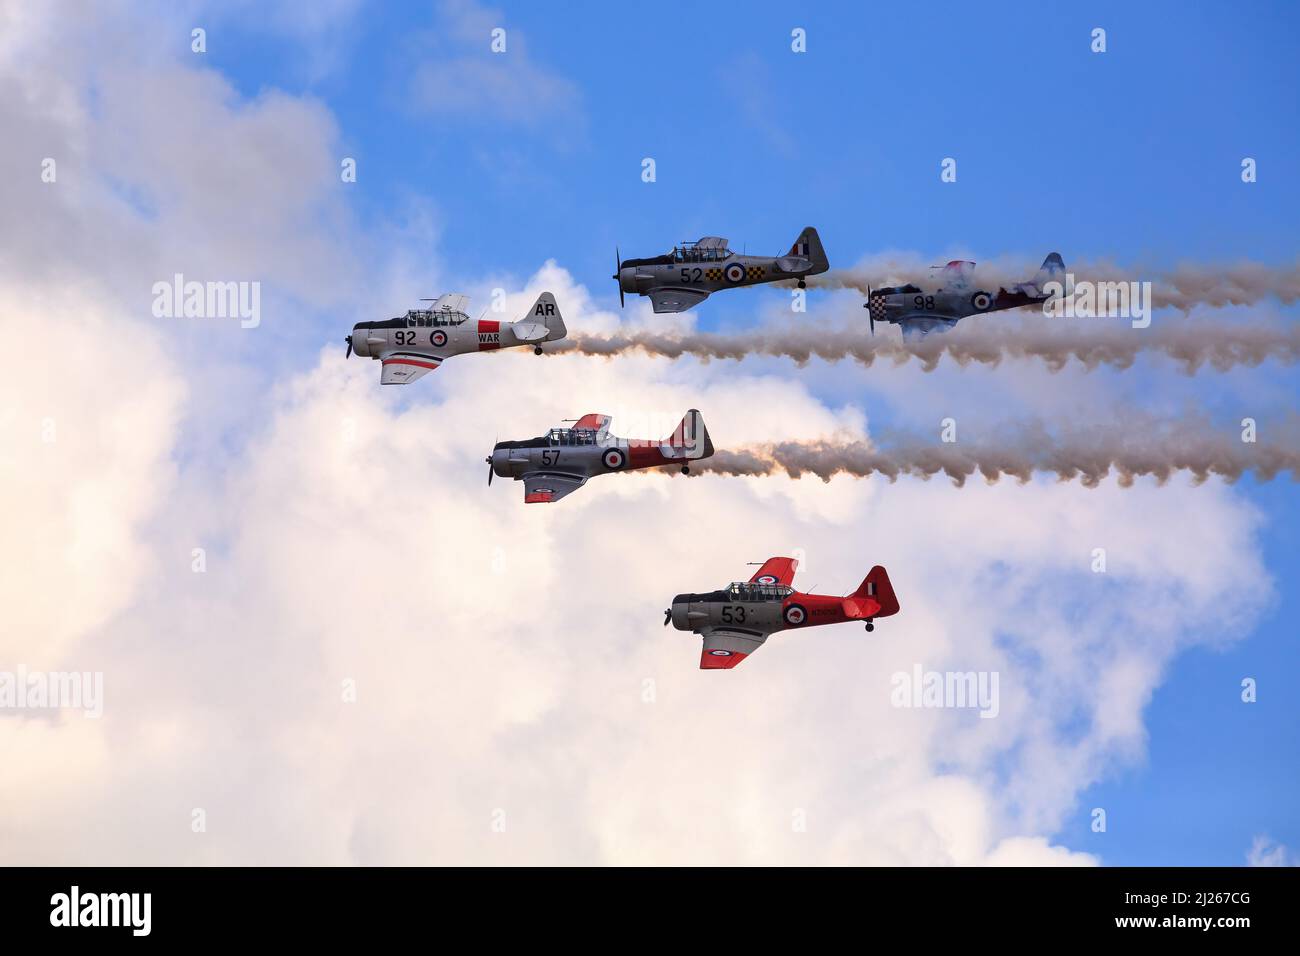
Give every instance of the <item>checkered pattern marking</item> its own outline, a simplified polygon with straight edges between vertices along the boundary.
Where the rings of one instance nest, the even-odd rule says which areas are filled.
[[[721,281],[723,277],[723,273],[721,268],[712,267],[705,270],[705,275],[708,280],[713,281]]]
[[[872,318],[876,321],[884,321],[886,318],[885,296],[877,293],[872,293],[869,298],[869,311]]]
[[[763,278],[765,274],[765,267],[759,266],[748,266],[746,272],[746,278],[750,281],[755,281]]]

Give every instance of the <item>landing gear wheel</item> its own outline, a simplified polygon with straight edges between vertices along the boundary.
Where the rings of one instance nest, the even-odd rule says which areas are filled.
[[[806,288],[806,280],[800,278],[797,283],[798,288],[802,289]]]
[[[534,353],[539,356],[543,354],[543,349],[539,346],[535,346]]]
[[[865,624],[865,629],[868,633],[874,631],[874,623],[871,621],[867,621]]]
[[[681,474],[690,474],[690,469],[689,465],[682,465],[681,470]]]

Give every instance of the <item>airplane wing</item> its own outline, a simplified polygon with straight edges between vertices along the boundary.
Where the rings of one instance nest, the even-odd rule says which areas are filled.
[[[895,320],[901,330],[905,340],[915,340],[937,331],[946,331],[956,325],[959,320],[953,316],[935,315],[920,313],[908,313]]]
[[[792,581],[798,566],[798,559],[785,557],[774,557],[767,560],[751,578],[750,583],[770,585],[790,585]]]
[[[559,500],[585,484],[586,479],[576,476],[547,473],[535,473],[524,477],[525,495],[525,503],[550,503]]]
[[[654,313],[673,313],[686,311],[706,299],[709,293],[695,290],[674,288],[660,288],[649,292]]]
[[[574,429],[590,429],[598,432],[602,432],[607,430],[609,424],[612,420],[611,416],[598,413],[586,413],[574,423]]]
[[[428,372],[437,369],[442,361],[442,357],[418,353],[391,352],[381,356],[382,366],[381,384],[406,384],[416,380]]]
[[[431,307],[431,311],[461,313],[466,313],[469,300],[469,296],[459,293],[447,293],[437,297]]]
[[[699,669],[732,669],[765,642],[767,635],[756,631],[742,631],[711,628],[702,631],[703,643]]]

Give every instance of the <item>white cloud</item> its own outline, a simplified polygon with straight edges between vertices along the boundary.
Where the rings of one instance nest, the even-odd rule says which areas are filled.
[[[1300,865],[1300,862],[1287,846],[1279,843],[1266,835],[1256,835],[1246,856],[1249,865],[1253,867],[1287,867]]]
[[[485,118],[533,127],[549,122],[571,129],[575,123],[582,123],[581,96],[576,86],[554,69],[532,58],[524,33],[512,25],[502,11],[483,7],[466,0],[446,0],[439,4],[439,16],[432,31],[422,35],[418,46],[414,48],[410,81],[411,105],[419,110],[453,117],[459,122],[479,122]],[[505,30],[505,51],[493,53],[494,30]],[[447,134],[455,138],[454,129]]]

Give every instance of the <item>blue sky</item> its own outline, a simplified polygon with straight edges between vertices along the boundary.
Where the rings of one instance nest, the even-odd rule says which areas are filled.
[[[344,150],[359,161],[353,208],[362,223],[397,223],[428,200],[438,228],[428,247],[446,274],[527,276],[552,257],[612,308],[614,246],[626,256],[657,254],[677,240],[718,233],[752,252],[783,252],[804,225],[817,225],[834,266],[888,250],[1020,259],[1030,272],[1051,249],[1066,257],[1162,268],[1182,261],[1291,263],[1297,255],[1295,223],[1300,219],[1300,129],[1293,118],[1300,66],[1294,47],[1300,11],[1289,3],[938,4],[836,4],[796,10],[786,3],[615,8],[605,3],[511,4],[499,18],[528,60],[563,83],[510,122],[449,108],[434,89],[422,104],[406,80],[419,63],[465,52],[428,3],[369,5],[306,51],[302,38],[227,24],[210,38],[209,62],[249,98],[273,88],[320,98],[337,120]],[[1254,834],[1300,847],[1300,720],[1291,687],[1300,664],[1295,641],[1298,497],[1289,479],[1261,485],[1247,478],[1240,491],[1266,515],[1261,546],[1277,584],[1277,601],[1249,637],[1224,649],[1195,649],[1177,657],[1147,711],[1148,754],[1087,790],[1055,840],[1115,864],[1240,864]],[[1130,371],[1094,373],[1124,402],[1154,412],[1192,405],[1232,424],[1251,393],[1295,397],[1296,375],[1275,365],[1188,377],[1142,361]],[[764,288],[742,296],[716,296],[698,316],[702,327],[742,324],[787,293]],[[1095,805],[1107,808],[1108,833],[1090,834],[1088,813]],[[353,318],[326,314],[319,319],[323,341]],[[1239,163],[1248,156],[1258,160],[1259,182],[1242,184]],[[1240,679],[1258,679],[1259,703],[1240,703]],[[847,398],[839,377],[814,391],[830,401]],[[940,160],[958,160],[958,183],[940,183]],[[807,54],[789,50],[793,27],[807,29]],[[1107,53],[1089,51],[1092,28],[1107,29]],[[657,183],[641,182],[641,159],[656,159]],[[408,306],[394,301],[375,306],[385,317]]]

